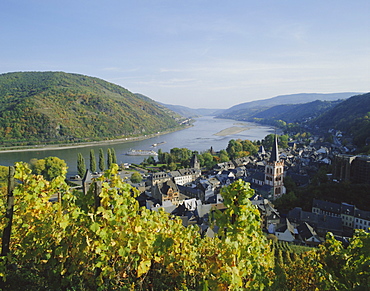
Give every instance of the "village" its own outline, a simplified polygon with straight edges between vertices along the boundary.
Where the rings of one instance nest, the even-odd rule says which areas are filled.
[[[299,188],[310,183],[311,172],[317,172],[320,166],[332,164],[333,173],[326,175],[333,184],[342,181],[349,181],[359,183],[370,183],[370,158],[366,156],[359,156],[351,155],[348,148],[344,147],[336,140],[336,144],[324,143],[312,137],[310,145],[299,146],[295,143],[288,143],[289,147],[284,149],[278,149],[277,134],[275,140],[271,151],[265,151],[262,145],[256,155],[236,159],[218,164],[209,171],[202,170],[195,154],[191,159],[190,167],[173,171],[155,172],[143,175],[144,179],[141,183],[130,183],[130,172],[122,170],[120,174],[123,179],[138,189],[141,193],[137,198],[140,205],[157,212],[162,207],[167,213],[179,217],[185,227],[197,224],[202,234],[212,237],[217,235],[217,226],[212,225],[210,215],[214,209],[225,209],[220,191],[224,187],[239,179],[248,183],[255,193],[251,199],[252,204],[259,210],[261,218],[261,229],[269,236],[278,240],[301,245],[316,246],[325,241],[326,232],[332,232],[337,239],[345,242],[353,233],[354,229],[363,229],[369,233],[370,221],[370,211],[360,210],[358,206],[345,203],[337,203],[313,198],[311,211],[305,211],[300,207],[296,207],[285,214],[280,214],[274,205],[274,201],[287,193],[284,184],[284,177],[290,177]],[[90,185],[99,174],[87,171],[85,176],[82,180],[83,191],[87,191]]]

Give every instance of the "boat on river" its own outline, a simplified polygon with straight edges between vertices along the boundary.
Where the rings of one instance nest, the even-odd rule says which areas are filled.
[[[158,156],[158,153],[153,150],[138,150],[132,149],[126,153],[126,155],[133,156]]]
[[[152,144],[152,147],[157,147],[158,146],[166,143],[164,140],[163,142],[157,143]]]

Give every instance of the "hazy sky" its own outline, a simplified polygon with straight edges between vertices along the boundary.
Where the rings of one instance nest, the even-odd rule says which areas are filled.
[[[134,0],[130,1],[120,0],[2,0],[0,4],[0,73],[19,71],[63,71],[97,77],[120,85],[135,93],[141,93],[157,101],[197,108],[227,108],[240,103],[294,93],[370,92],[370,0],[345,1],[313,0],[308,1],[288,0],[239,0],[181,0]]]

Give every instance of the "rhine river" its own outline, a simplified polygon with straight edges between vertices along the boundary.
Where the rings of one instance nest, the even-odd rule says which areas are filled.
[[[227,119],[216,119],[209,116],[199,118],[195,119],[193,126],[186,129],[166,134],[143,140],[128,142],[89,146],[73,148],[55,148],[51,150],[26,151],[16,152],[9,151],[0,153],[0,165],[6,166],[10,166],[19,161],[29,162],[32,158],[41,159],[51,156],[55,156],[66,161],[68,168],[68,176],[77,175],[77,156],[80,152],[85,159],[87,169],[89,166],[89,160],[90,150],[94,149],[98,165],[98,159],[99,149],[102,148],[106,156],[107,148],[114,148],[117,158],[117,163],[133,163],[140,164],[146,156],[129,156],[125,154],[131,149],[142,150],[156,150],[160,149],[165,152],[169,152],[173,148],[187,148],[191,150],[196,150],[200,152],[206,151],[212,147],[216,151],[226,148],[230,139],[240,139],[244,140],[248,139],[252,141],[262,139],[267,135],[274,132],[273,127],[263,126],[258,124]],[[152,145],[162,143],[156,147]]]

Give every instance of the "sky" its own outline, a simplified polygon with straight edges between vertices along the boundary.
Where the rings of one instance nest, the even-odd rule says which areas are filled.
[[[181,0],[62,0],[3,0],[0,4],[0,74],[19,71],[60,71],[96,77],[119,85],[135,93],[140,93],[159,102],[197,108],[216,108],[225,109],[237,104],[288,94],[307,93],[370,92],[370,1],[314,0],[307,1],[287,0]]]

